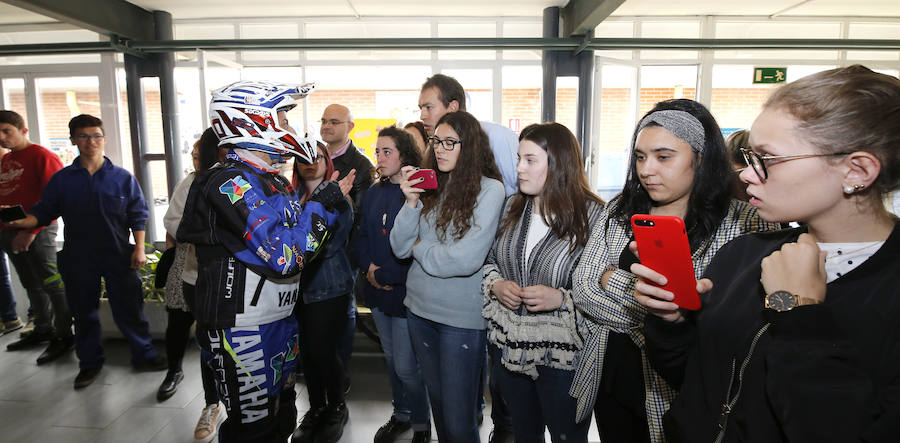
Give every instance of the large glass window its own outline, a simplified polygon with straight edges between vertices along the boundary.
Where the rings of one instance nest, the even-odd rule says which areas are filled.
[[[386,23],[335,22],[337,23],[311,23],[306,25],[306,38],[328,38],[332,39],[347,38],[381,38],[385,37],[415,39],[430,37],[430,24],[425,22]],[[307,52],[307,60],[371,60],[376,63],[380,60],[429,60],[431,52],[427,50],[419,51],[387,51],[366,49],[368,50],[312,51]]]
[[[465,90],[467,95],[467,111],[480,120],[493,121],[492,113],[493,107],[492,81],[494,72],[490,69],[444,69],[441,73],[455,78],[461,84]]]
[[[594,140],[597,140],[592,153],[591,160],[592,182],[605,198],[609,198],[619,191],[624,184],[631,139],[634,125],[634,99],[636,95],[634,89],[636,70],[633,66],[605,65],[600,68],[601,84],[601,91],[595,91],[595,100],[599,100],[599,115],[595,116],[595,120],[599,118],[599,127],[595,126]]]
[[[497,25],[493,22],[477,22],[473,23],[438,23],[438,38],[451,38],[455,37],[466,38],[475,38],[479,37],[488,38],[494,38],[497,34]],[[440,60],[491,60],[496,58],[496,51],[467,50],[441,50],[437,52]]]
[[[542,70],[540,66],[504,66],[502,70],[502,82],[503,86],[502,97],[502,110],[500,123],[519,133],[524,127],[541,121],[541,102]]]
[[[670,99],[681,98],[694,99],[696,94],[697,72],[697,66],[693,65],[642,66],[640,70],[640,83],[639,114],[643,115],[653,107],[657,102]]]
[[[3,108],[14,111],[21,115],[26,122],[28,121],[28,115],[26,107],[24,81],[22,78],[5,78],[0,80],[2,81],[3,101]]]

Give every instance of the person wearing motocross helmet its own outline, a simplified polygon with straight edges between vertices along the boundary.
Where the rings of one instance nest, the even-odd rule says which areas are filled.
[[[225,161],[197,176],[188,194],[185,213],[177,233],[177,241],[195,244],[198,263],[198,276],[193,303],[202,361],[214,370],[218,395],[229,415],[220,429],[220,441],[261,442],[285,441],[292,432],[296,421],[294,374],[298,346],[297,325],[291,313],[299,295],[300,272],[328,239],[330,228],[337,216],[331,208],[349,192],[355,174],[351,172],[342,182],[324,181],[305,204],[300,203],[289,181],[278,173],[289,156],[302,163],[314,163],[317,153],[314,140],[297,135],[287,122],[285,112],[314,89],[314,83],[299,86],[257,81],[240,81],[213,92],[209,110],[211,125],[227,154]]]

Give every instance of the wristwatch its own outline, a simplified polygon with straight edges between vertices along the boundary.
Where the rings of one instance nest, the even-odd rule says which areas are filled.
[[[765,298],[765,307],[780,312],[786,312],[799,306],[822,303],[818,300],[810,298],[800,297],[789,292],[780,290],[768,294]]]

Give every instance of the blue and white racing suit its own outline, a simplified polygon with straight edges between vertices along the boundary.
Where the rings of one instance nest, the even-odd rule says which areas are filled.
[[[336,218],[335,213],[325,208],[343,199],[339,187],[334,182],[324,182],[305,205],[301,205],[288,180],[279,175],[258,169],[230,154],[226,161],[197,176],[187,198],[184,215],[177,233],[177,240],[195,245],[198,259],[198,274],[195,299],[192,304],[203,361],[214,369],[219,398],[224,403],[229,417],[220,430],[221,441],[284,441],[292,431],[296,420],[294,400],[293,377],[298,352],[297,323],[291,314],[299,295],[299,275],[306,262],[313,259],[329,235],[329,228]]]

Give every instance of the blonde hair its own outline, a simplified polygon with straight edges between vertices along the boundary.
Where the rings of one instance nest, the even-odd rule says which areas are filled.
[[[900,184],[900,79],[875,72],[861,65],[854,65],[821,72],[796,80],[774,91],[764,104],[763,109],[784,109],[800,121],[798,130],[804,138],[823,153],[832,153],[865,151],[877,157],[881,163],[881,172],[871,187],[879,200],[886,194],[896,190]]]

